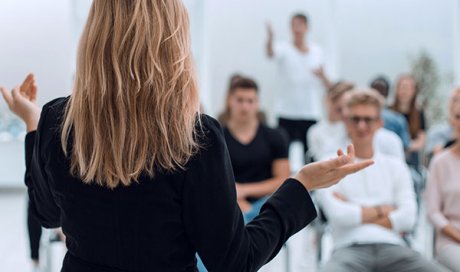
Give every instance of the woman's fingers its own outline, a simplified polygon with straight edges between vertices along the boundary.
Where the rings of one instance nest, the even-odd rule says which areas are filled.
[[[355,150],[353,144],[351,144],[347,146],[347,155],[352,159],[354,159],[355,155]]]
[[[320,162],[318,163],[325,172],[332,171],[336,169],[345,165],[351,161],[349,157],[347,156],[340,156],[335,158]]]
[[[21,94],[22,94],[30,100],[32,100],[31,98],[33,90],[33,86],[35,85],[35,78],[33,74],[31,72],[30,75],[29,73],[22,84],[21,83],[20,90]]]
[[[37,98],[37,85],[34,83],[33,83],[29,97],[30,101],[34,103],[36,102]]]
[[[338,149],[337,151],[337,155],[339,156],[343,156],[344,154],[343,150],[342,149]]]
[[[3,97],[5,101],[11,109],[13,103],[13,99],[10,91],[4,87],[0,87],[0,92],[1,92]]]
[[[374,161],[372,160],[366,160],[346,165],[345,165],[337,169],[337,171],[339,175],[344,177],[350,174],[352,174],[364,169],[365,168],[369,167],[370,165],[374,164]]]
[[[20,86],[18,86],[12,89],[14,90],[11,91],[11,95],[13,100],[13,102],[19,100],[22,96],[20,89]]]

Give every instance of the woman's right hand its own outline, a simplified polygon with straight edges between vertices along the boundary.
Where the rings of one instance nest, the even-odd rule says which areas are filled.
[[[24,121],[27,127],[27,132],[31,131],[36,130],[37,127],[41,109],[36,102],[37,88],[34,76],[33,74],[29,74],[21,85],[16,87],[11,91],[5,88],[0,86],[0,90],[2,94],[4,99],[8,105],[11,111],[19,117]]]
[[[354,149],[353,145],[349,145],[347,149],[347,154],[345,155],[342,150],[337,151],[338,157],[326,161],[322,161],[309,164],[300,169],[298,173],[293,177],[302,183],[309,192],[316,189],[326,188],[336,184],[347,175],[357,172],[373,164],[373,160],[366,160],[359,162],[354,162]]]

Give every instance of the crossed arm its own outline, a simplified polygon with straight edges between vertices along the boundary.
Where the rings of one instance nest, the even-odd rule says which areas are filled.
[[[362,224],[376,224],[388,229],[393,229],[391,221],[389,217],[390,213],[396,210],[395,206],[389,205],[379,205],[375,206],[360,206],[361,212],[361,220]],[[333,196],[339,201],[344,202],[348,202],[346,198],[342,195],[334,191]]]

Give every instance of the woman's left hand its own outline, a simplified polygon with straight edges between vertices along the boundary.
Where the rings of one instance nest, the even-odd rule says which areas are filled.
[[[21,85],[16,87],[11,91],[5,88],[0,86],[0,90],[2,94],[4,99],[8,105],[11,111],[22,119],[25,123],[27,127],[27,133],[36,130],[37,128],[41,110],[37,103],[36,99],[37,93],[37,88],[34,76],[33,74],[29,74]]]

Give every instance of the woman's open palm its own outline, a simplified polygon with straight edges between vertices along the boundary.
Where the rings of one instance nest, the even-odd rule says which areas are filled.
[[[366,160],[359,162],[354,162],[354,158],[355,154],[353,145],[349,145],[347,149],[347,154],[344,154],[342,150],[337,151],[338,157],[326,161],[322,161],[305,165],[295,176],[295,178],[302,182],[308,190],[314,190],[329,187],[335,184],[348,175],[359,171],[373,164],[373,160]]]

